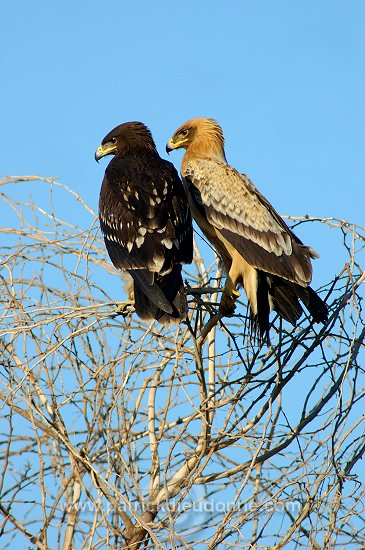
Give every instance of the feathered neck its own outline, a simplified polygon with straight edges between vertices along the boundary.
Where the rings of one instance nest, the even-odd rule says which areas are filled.
[[[185,156],[192,157],[210,157],[227,163],[224,148],[224,138],[222,130],[219,124],[215,120],[207,118],[197,118],[191,120],[191,125],[194,130],[194,136],[192,141],[189,145]]]
[[[154,142],[148,141],[142,141],[138,139],[129,138],[127,142],[123,143],[118,149],[115,154],[115,157],[138,156],[147,156],[151,155],[154,156],[158,155]]]

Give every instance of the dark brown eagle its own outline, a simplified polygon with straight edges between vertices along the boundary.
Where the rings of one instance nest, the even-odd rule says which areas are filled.
[[[134,282],[134,297],[136,313],[143,320],[157,319],[161,323],[178,323],[187,316],[187,305],[181,273],[182,265],[192,261],[193,249],[192,222],[186,194],[174,165],[160,157],[149,129],[142,122],[127,122],[118,126],[106,135],[95,154],[96,161],[107,155],[114,155],[106,169],[101,189],[99,203],[99,216],[101,229],[110,258],[115,267],[130,274]]]
[[[223,133],[216,121],[206,118],[194,118],[179,127],[167,145],[167,152],[180,148],[186,149],[181,168],[181,174],[188,192],[192,215],[205,235],[221,257],[227,274],[226,282],[220,306],[221,312],[228,315],[233,313],[235,301],[239,295],[237,288],[244,287],[251,309],[253,321],[257,324],[262,338],[268,337],[270,311],[274,310],[294,325],[302,313],[301,300],[309,311],[315,322],[324,322],[327,318],[327,306],[309,285],[312,277],[311,259],[319,256],[313,249],[303,244],[289,228],[271,205],[256,188],[246,175],[241,174],[226,162]]]

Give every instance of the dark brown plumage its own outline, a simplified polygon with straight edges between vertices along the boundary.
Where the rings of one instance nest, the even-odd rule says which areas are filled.
[[[205,118],[194,118],[177,129],[166,148],[168,152],[181,147],[186,149],[181,168],[182,177],[188,192],[192,215],[204,233],[221,257],[227,274],[226,282],[220,306],[221,311],[225,314],[233,314],[235,301],[239,294],[236,288],[244,287],[251,309],[253,323],[257,325],[262,338],[268,338],[270,310],[274,310],[294,325],[303,311],[299,301],[303,302],[316,322],[324,322],[327,318],[327,307],[310,286],[312,275],[311,259],[319,257],[315,251],[302,243],[289,228],[271,205],[244,174],[238,172],[226,162],[222,129],[214,120]]]
[[[181,273],[182,265],[192,261],[193,247],[191,218],[186,194],[176,170],[172,164],[160,157],[149,129],[140,122],[127,122],[116,127],[105,137],[95,154],[96,161],[106,155],[114,155],[106,169],[101,189],[99,203],[99,216],[101,228],[109,255],[115,267],[129,273],[133,277],[135,309],[140,318],[147,320],[157,319],[161,323],[177,323],[187,315],[187,306]]]

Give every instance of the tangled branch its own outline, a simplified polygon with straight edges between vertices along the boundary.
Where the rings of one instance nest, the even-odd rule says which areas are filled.
[[[203,260],[201,243],[195,247],[194,263],[186,274],[190,319],[176,328],[144,323],[132,315],[115,315],[116,303],[123,300],[123,281],[109,261],[98,229],[96,214],[74,190],[52,179],[30,177],[0,179],[4,218],[1,234],[0,313],[2,453],[0,538],[5,547],[32,544],[37,548],[139,548],[144,543],[151,548],[249,548],[280,548],[298,546],[310,548],[360,548],[365,542],[362,520],[364,492],[360,464],[365,449],[363,404],[365,327],[363,306],[365,229],[340,219],[291,218],[293,223],[330,227],[336,238],[339,257],[344,258],[337,275],[320,290],[331,313],[325,326],[312,325],[307,316],[294,328],[273,318],[272,347],[259,346],[249,336],[246,306],[241,303],[234,318],[224,319],[217,312],[221,272],[213,255],[210,265]]]

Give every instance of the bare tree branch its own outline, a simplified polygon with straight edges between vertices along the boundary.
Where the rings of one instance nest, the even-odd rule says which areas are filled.
[[[362,548],[365,544],[363,522],[365,486],[361,464],[365,449],[364,384],[365,321],[363,308],[365,228],[336,218],[289,217],[304,233],[308,224],[331,229],[332,239],[337,238],[338,273],[319,291],[331,310],[326,326],[313,325],[305,315],[295,328],[273,317],[271,347],[257,345],[248,332],[247,308],[243,299],[232,318],[223,318],[218,310],[222,273],[214,255],[197,234],[193,264],[185,273],[190,318],[178,327],[143,323],[131,311],[116,315],[116,304],[123,299],[123,279],[108,260],[94,210],[71,188],[50,178],[9,176],[0,180],[3,221],[0,231],[0,384],[1,415],[0,538],[4,548],[31,545],[39,549],[200,548]]]

